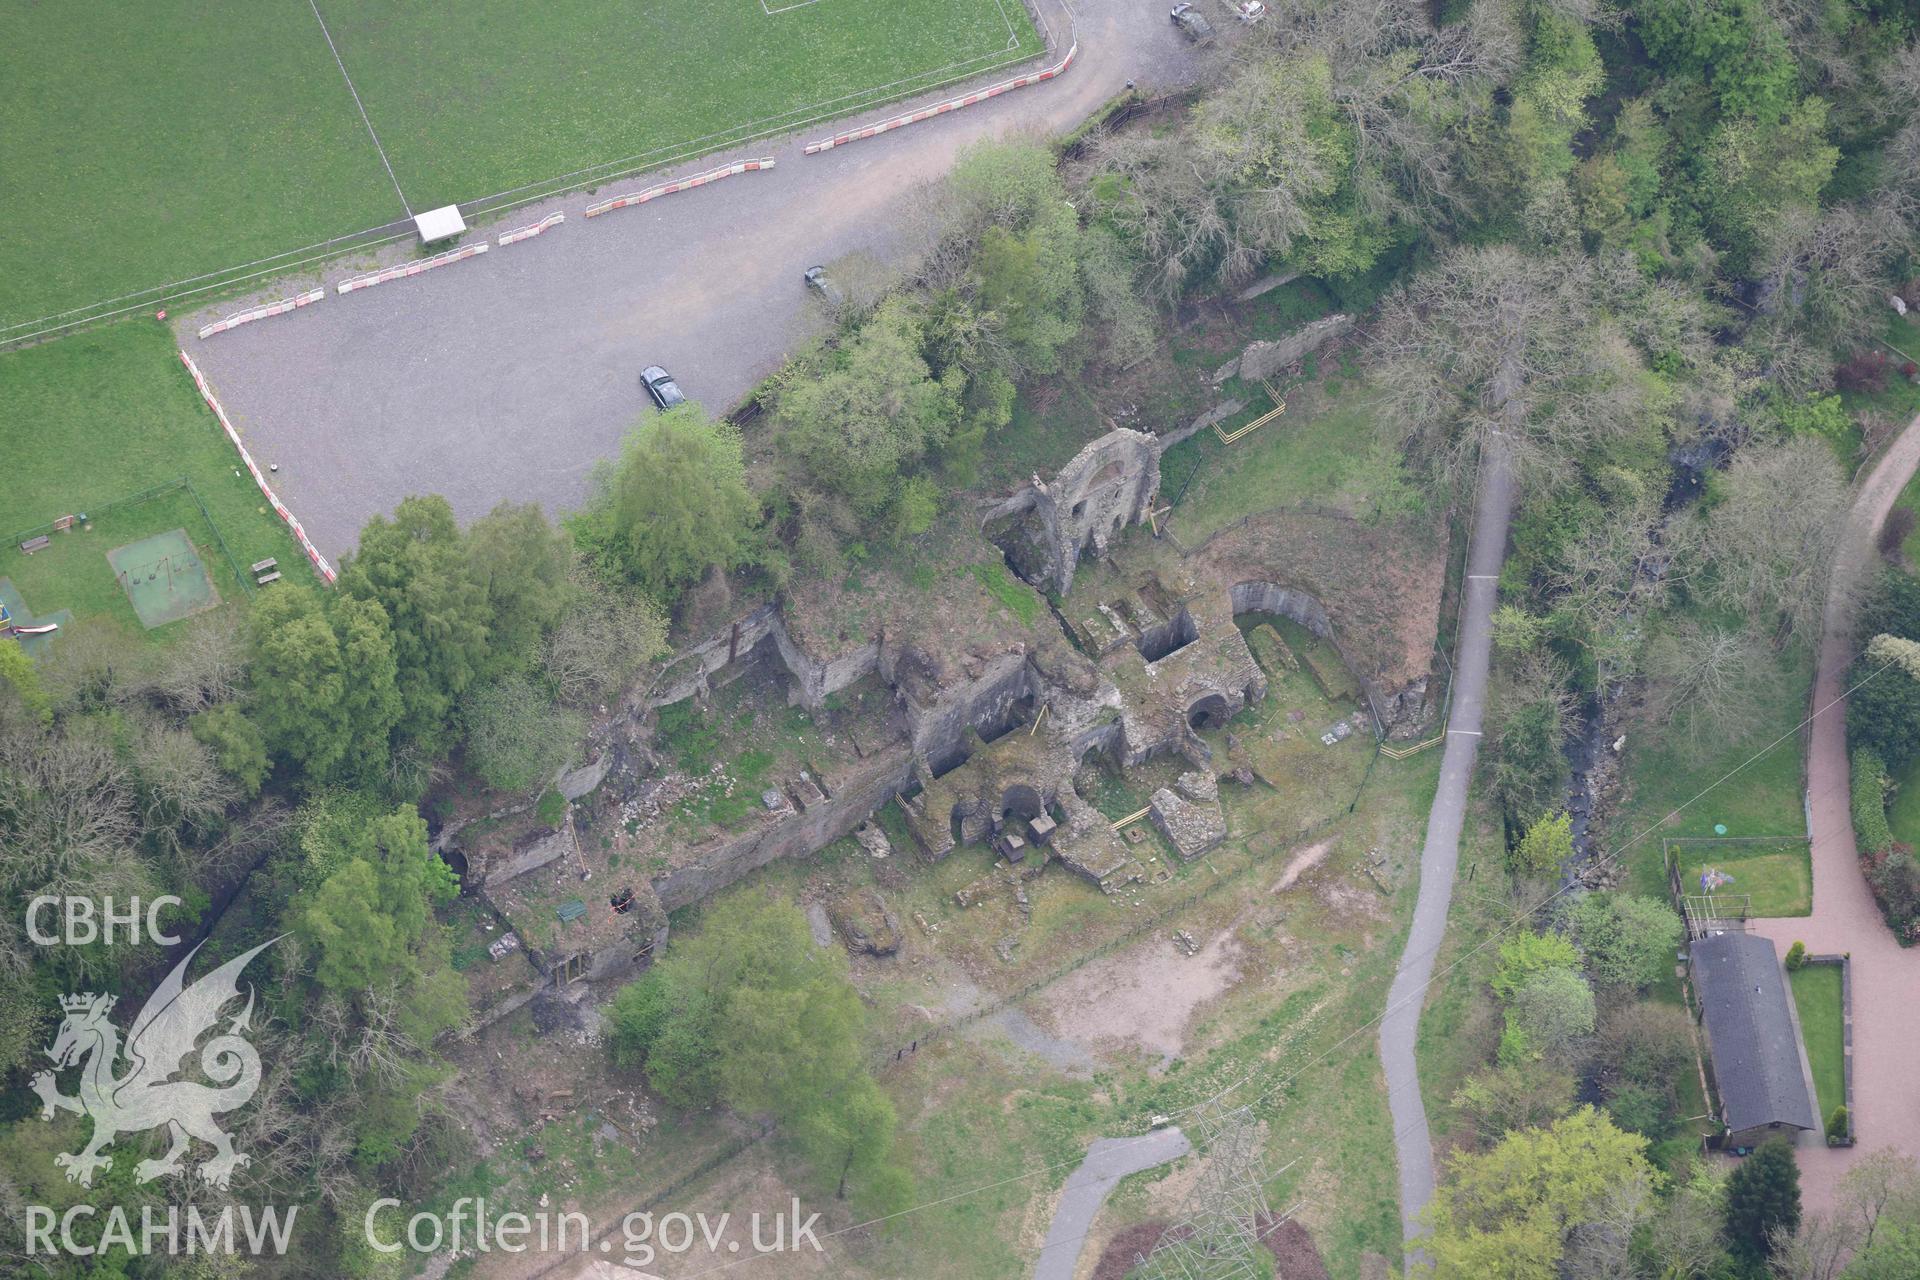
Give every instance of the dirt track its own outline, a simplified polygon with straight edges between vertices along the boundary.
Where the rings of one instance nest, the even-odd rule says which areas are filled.
[[[1808,1210],[1825,1211],[1832,1206],[1838,1180],[1861,1156],[1888,1145],[1908,1154],[1920,1153],[1920,1094],[1912,1075],[1920,1047],[1920,948],[1902,949],[1887,928],[1862,876],[1849,810],[1850,778],[1842,694],[1857,647],[1850,604],[1860,579],[1878,565],[1873,537],[1920,461],[1920,418],[1914,419],[1875,466],[1856,496],[1830,587],[1816,677],[1808,767],[1814,894],[1811,917],[1756,920],[1754,930],[1772,939],[1782,954],[1798,939],[1813,953],[1852,953],[1855,1148],[1827,1148],[1820,1134],[1804,1136],[1799,1148],[1803,1201]]]

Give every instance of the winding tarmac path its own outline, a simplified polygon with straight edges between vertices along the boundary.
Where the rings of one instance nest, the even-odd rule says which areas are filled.
[[[1169,1127],[1135,1137],[1100,1139],[1092,1143],[1083,1162],[1067,1180],[1034,1270],[1034,1280],[1073,1280],[1084,1244],[1102,1205],[1121,1178],[1170,1161],[1191,1152],[1191,1144],[1178,1127]]]
[[[1419,889],[1413,921],[1380,1025],[1380,1049],[1397,1152],[1404,1239],[1410,1243],[1421,1230],[1417,1219],[1435,1190],[1432,1148],[1414,1054],[1427,988],[1446,927],[1471,776],[1481,736],[1491,653],[1491,622],[1515,498],[1515,483],[1505,450],[1495,442],[1488,445],[1477,498],[1463,590],[1452,699],[1441,768],[1421,854]],[[1409,1248],[1409,1263],[1420,1251]]]
[[[1888,930],[1861,873],[1850,813],[1850,769],[1846,746],[1844,690],[1853,659],[1866,638],[1855,636],[1853,606],[1863,582],[1879,562],[1874,538],[1896,499],[1920,465],[1920,418],[1915,419],[1880,459],[1857,490],[1830,581],[1817,668],[1807,769],[1813,872],[1813,913],[1808,917],[1753,920],[1752,930],[1772,939],[1781,955],[1797,940],[1814,953],[1851,953],[1855,1148],[1827,1148],[1820,1134],[1803,1135],[1798,1147],[1803,1202],[1810,1211],[1827,1212],[1833,1207],[1840,1178],[1864,1155],[1888,1146],[1910,1155],[1920,1155],[1920,1090],[1914,1086],[1914,1068],[1920,1053],[1920,948],[1902,949]],[[1890,671],[1879,678],[1901,678]]]

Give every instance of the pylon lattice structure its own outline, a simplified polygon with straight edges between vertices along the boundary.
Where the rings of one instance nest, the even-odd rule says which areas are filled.
[[[1181,1218],[1160,1237],[1162,1243],[1145,1258],[1138,1257],[1128,1280],[1255,1280],[1271,1273],[1260,1261],[1265,1248],[1259,1233],[1270,1228],[1272,1216],[1263,1191],[1268,1177],[1260,1147],[1260,1125],[1246,1105],[1231,1108],[1212,1101],[1198,1110],[1188,1131],[1207,1160],[1206,1168],[1185,1202]]]

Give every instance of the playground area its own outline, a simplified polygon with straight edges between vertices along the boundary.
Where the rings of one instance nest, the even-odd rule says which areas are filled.
[[[221,601],[199,553],[183,528],[174,528],[107,551],[107,559],[144,628],[151,629],[217,607]]]
[[[29,607],[10,579],[0,576],[0,639],[11,637],[23,646],[28,655],[37,659],[52,643],[60,628],[71,622],[71,611],[63,609],[47,615],[36,615]]]
[[[167,625],[221,607],[225,599],[252,589],[194,487],[182,478],[87,512],[77,512],[35,529],[11,533],[0,547],[0,597],[16,629],[58,622],[60,630],[48,634],[17,636],[36,657],[67,631],[100,623],[169,644],[180,631]]]

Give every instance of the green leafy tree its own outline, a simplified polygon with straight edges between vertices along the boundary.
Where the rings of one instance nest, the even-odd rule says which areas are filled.
[[[1842,1280],[1909,1280],[1920,1273],[1920,1223],[1902,1223],[1885,1225],[1864,1249],[1855,1254],[1842,1273]]]
[[[696,405],[686,404],[645,419],[627,437],[617,463],[603,481],[588,521],[616,566],[657,601],[670,602],[713,567],[731,570],[751,557],[759,507],[747,487],[741,441],[732,426],[709,421]]]
[[[1600,984],[1637,991],[1645,989],[1670,971],[1685,927],[1677,914],[1663,901],[1622,893],[1595,893],[1586,895],[1567,909],[1567,919],[1586,958],[1588,970]]]
[[[617,1065],[630,1068],[644,1066],[649,1053],[660,1037],[672,1013],[672,994],[665,983],[661,968],[653,967],[639,979],[623,986],[607,1007],[607,1043]]]
[[[864,1010],[848,976],[844,952],[814,947],[803,913],[785,902],[734,902],[707,915],[700,932],[675,944],[649,977],[624,991],[615,1015],[615,1053],[643,1054],[650,1086],[678,1105],[703,1105],[717,1099],[741,1111],[769,1114],[791,1130],[817,1169],[835,1179],[843,1193],[854,1183],[865,1201],[887,1200],[903,1185],[890,1159],[895,1118],[891,1104],[868,1074],[863,1043]]]
[[[348,736],[345,758],[338,773],[367,785],[380,782],[391,751],[391,733],[404,714],[404,700],[399,688],[399,666],[385,609],[375,601],[342,596],[330,602],[329,620],[338,638],[344,678],[341,700]]]
[[[243,797],[250,798],[257,794],[272,765],[265,737],[258,724],[244,713],[238,703],[225,703],[190,717],[189,728],[194,737],[211,750],[219,767],[239,784]]]
[[[1760,118],[1777,117],[1790,103],[1798,73],[1784,31],[1763,0],[1642,0],[1633,10],[1639,34],[1655,64],[1668,71],[1699,77],[1711,84],[1722,110],[1732,115]]]
[[[0,686],[9,686],[30,715],[44,723],[50,723],[52,718],[52,706],[50,698],[42,686],[32,660],[20,644],[8,640],[0,644]]]
[[[1518,988],[1506,1010],[1506,1031],[1501,1044],[1501,1062],[1516,1062],[1532,1057],[1558,1063],[1570,1062],[1582,1041],[1595,1029],[1596,1007],[1592,990],[1580,973],[1564,969],[1549,969],[1533,976]]]
[[[1728,249],[1736,269],[1745,269],[1758,251],[1769,228],[1790,211],[1817,207],[1819,192],[1833,174],[1840,152],[1826,142],[1827,106],[1820,98],[1803,99],[1775,121],[1747,115],[1723,120],[1707,142],[1702,159],[1704,171],[1703,202],[1709,224]]]
[[[352,735],[344,701],[347,676],[337,636],[323,612],[319,599],[308,589],[298,587],[266,593],[252,608],[249,619],[254,654],[252,714],[271,753],[287,759],[311,778],[323,781],[331,777],[347,754]]]
[[[1499,950],[1499,967],[1491,984],[1496,996],[1504,1003],[1510,1002],[1525,983],[1541,973],[1557,970],[1577,972],[1580,967],[1580,954],[1571,942],[1559,934],[1524,931],[1501,943]]]
[[[1635,1186],[1655,1187],[1660,1179],[1645,1160],[1646,1138],[1621,1131],[1592,1107],[1583,1107],[1547,1127],[1513,1131],[1491,1150],[1478,1154],[1457,1151],[1426,1215],[1428,1233],[1420,1242],[1433,1259],[1429,1274],[1437,1280],[1483,1280],[1491,1275],[1510,1280],[1557,1280],[1571,1233],[1595,1218],[1608,1198]]]
[[[1556,875],[1571,859],[1573,852],[1570,814],[1544,814],[1528,827],[1525,835],[1509,856],[1515,872],[1531,876]]]
[[[377,602],[385,610],[393,638],[397,684],[404,710],[397,732],[431,758],[441,753],[455,701],[488,665],[491,619],[486,589],[479,580],[450,507],[443,497],[409,497],[400,503],[391,519],[376,517],[362,529],[357,551],[345,561],[339,585],[343,597]]]
[[[1533,23],[1527,64],[1515,84],[1507,122],[1508,144],[1500,186],[1524,197],[1555,188],[1567,178],[1575,164],[1571,141],[1586,125],[1586,101],[1600,89],[1604,71],[1587,26],[1576,17],[1546,5],[1530,6]]]
[[[566,532],[549,522],[537,504],[502,503],[470,525],[465,537],[468,560],[486,600],[489,649],[489,671],[522,670],[537,658],[542,638],[566,609],[571,591],[572,542]]]
[[[959,234],[975,240],[979,307],[990,320],[999,359],[991,362],[1008,379],[1058,370],[1061,348],[1079,332],[1084,306],[1080,267],[1081,231],[1051,149],[1027,140],[979,142],[961,153],[947,182],[948,208],[957,216]]]
[[[1791,1145],[1777,1136],[1764,1142],[1734,1169],[1727,1183],[1724,1230],[1734,1257],[1750,1267],[1758,1269],[1773,1252],[1775,1231],[1791,1236],[1798,1228],[1802,1217],[1798,1170]]]
[[[899,478],[939,453],[961,421],[966,374],[956,363],[945,378],[937,381],[924,355],[925,332],[921,316],[906,298],[895,296],[885,301],[855,338],[834,350],[824,362],[804,362],[789,371],[777,397],[777,414],[787,430],[782,443],[802,462],[814,483],[846,497],[863,519],[879,518],[892,501]]]
[[[328,876],[294,918],[295,933],[318,955],[316,975],[323,988],[350,994],[392,984],[420,971],[413,957],[431,922],[432,904],[451,898],[458,889],[451,871],[429,847],[426,826],[411,805],[404,805],[351,831],[344,862]]]

